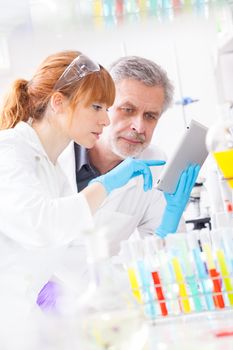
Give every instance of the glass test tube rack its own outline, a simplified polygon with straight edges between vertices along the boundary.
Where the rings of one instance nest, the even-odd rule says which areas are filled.
[[[142,240],[126,241],[122,242],[122,250],[124,258],[124,266],[126,270],[133,295],[141,307],[142,305],[145,315],[150,319],[155,319],[163,317],[185,315],[233,308],[233,229],[227,228],[216,231],[206,231],[170,234],[164,240],[154,236]]]

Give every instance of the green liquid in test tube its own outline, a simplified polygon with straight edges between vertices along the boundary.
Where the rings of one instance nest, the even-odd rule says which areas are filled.
[[[193,301],[195,309],[195,311],[199,312],[203,310],[202,304],[201,303],[197,280],[192,268],[189,256],[188,255],[188,249],[186,241],[186,234],[177,234],[176,236],[172,237],[173,241],[171,243],[176,250],[182,262],[182,264],[185,274],[185,279],[191,293],[191,297]]]
[[[215,230],[212,231],[212,236],[213,246],[214,246],[218,264],[221,274],[226,294],[228,298],[230,306],[233,306],[233,287],[230,274],[230,259],[227,259],[227,253],[229,253],[229,248],[227,243],[226,245],[226,238],[231,239],[232,235],[231,228],[230,231],[227,227],[227,229]],[[232,253],[233,252],[231,252],[230,257]]]
[[[223,280],[224,285],[226,290],[230,305],[233,306],[233,288],[232,284],[231,279],[229,276],[229,273],[225,257],[223,251],[219,249],[216,253],[218,261],[220,268],[221,273]]]
[[[188,245],[189,248],[193,255],[193,258],[199,281],[201,289],[201,293],[204,297],[205,302],[208,310],[214,310],[214,303],[213,301],[211,287],[209,283],[209,276],[207,272],[206,267],[203,260],[202,259],[200,246],[199,242],[200,242],[199,238],[200,232],[198,231],[194,231],[189,233],[188,233],[186,237]]]

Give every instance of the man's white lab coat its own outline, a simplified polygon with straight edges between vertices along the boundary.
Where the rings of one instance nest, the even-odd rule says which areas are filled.
[[[143,189],[143,178],[140,176],[133,179],[125,186],[110,193],[96,213],[94,217],[95,225],[99,227],[105,226],[107,230],[111,255],[116,254],[119,250],[120,241],[127,239],[137,230],[142,238],[148,234],[154,234],[156,228],[160,223],[166,203],[162,192],[154,188],[146,192]],[[73,143],[71,143],[59,158],[59,163],[66,174],[74,191],[78,190],[77,189],[75,174],[75,160]],[[165,157],[163,153],[158,147],[151,145],[136,158],[151,160],[164,160]],[[161,166],[152,166],[151,169],[153,176],[153,182],[155,184],[163,167]]]
[[[160,223],[166,203],[162,192],[155,189],[144,192],[143,187],[143,178],[140,176],[134,178],[124,186],[111,192],[105,200],[94,216],[95,228],[100,228],[105,227],[106,236],[108,240],[109,246],[110,254],[114,256],[120,251],[120,242],[127,239],[132,235],[139,233],[141,237],[155,233],[155,229]],[[65,283],[69,287],[79,293],[84,290],[87,283],[88,278],[85,272],[85,253],[80,245],[74,242],[67,250],[63,257],[62,262],[56,275],[60,277]],[[75,164],[74,146],[72,141],[57,160],[67,177],[74,192],[77,192]],[[164,154],[155,146],[151,146],[144,151],[138,158],[143,159],[157,159],[164,160]],[[156,183],[163,166],[155,166],[150,168],[152,172],[154,183]],[[77,270],[79,270],[79,276],[77,276]],[[82,266],[82,276],[80,269]]]

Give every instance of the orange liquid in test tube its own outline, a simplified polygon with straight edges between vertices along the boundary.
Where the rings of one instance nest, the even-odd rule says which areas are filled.
[[[225,303],[223,297],[221,287],[221,281],[219,277],[220,275],[216,269],[215,266],[210,247],[208,244],[203,244],[203,251],[205,252],[207,263],[208,271],[213,283],[213,290],[214,294],[213,297],[214,303],[216,308],[223,308],[225,307]]]
[[[212,279],[213,284],[214,288],[213,287],[214,294],[213,298],[214,302],[216,308],[223,308],[225,307],[225,303],[222,295],[221,286],[221,280],[218,278],[220,275],[217,271],[216,269],[210,269],[209,272],[210,276]]]
[[[168,315],[167,307],[166,306],[165,299],[161,285],[161,281],[158,272],[154,271],[153,273],[152,271],[152,276],[155,288],[155,290],[159,303],[162,315],[164,316]]]

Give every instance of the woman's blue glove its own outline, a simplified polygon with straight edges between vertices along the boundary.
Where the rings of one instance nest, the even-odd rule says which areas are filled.
[[[55,311],[56,309],[57,300],[61,294],[61,288],[59,284],[58,283],[53,281],[50,281],[46,283],[39,293],[37,297],[37,301],[36,302],[41,309],[45,311]]]
[[[182,173],[180,177],[174,194],[164,193],[165,198],[167,203],[160,226],[154,232],[161,237],[165,237],[168,233],[172,233],[176,232],[180,220],[183,212],[188,202],[192,189],[195,184],[196,179],[200,170],[200,165],[191,165],[185,169]]]
[[[129,180],[137,176],[142,175],[144,179],[144,191],[147,191],[148,189],[152,189],[153,182],[151,170],[150,170],[149,166],[157,166],[164,165],[166,161],[158,160],[143,160],[128,158],[123,161],[117,166],[113,169],[107,173],[96,178],[90,181],[89,184],[96,182],[100,182],[105,188],[108,194],[113,190],[121,187],[128,183]]]

